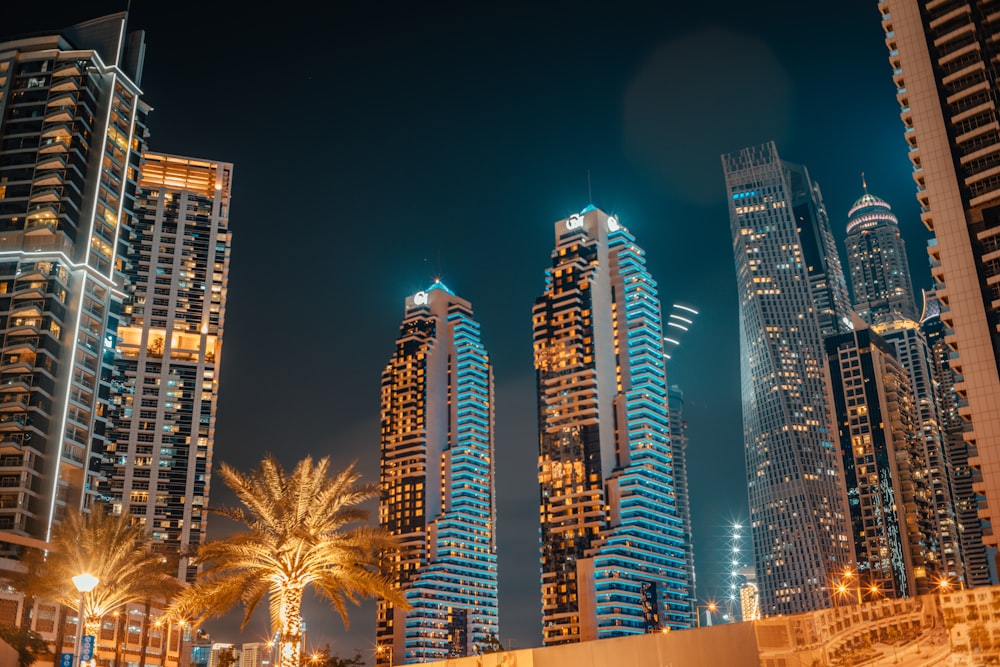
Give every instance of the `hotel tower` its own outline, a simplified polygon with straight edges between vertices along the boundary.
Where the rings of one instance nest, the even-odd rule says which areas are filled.
[[[820,191],[804,167],[781,160],[773,142],[722,155],[733,240],[738,293],[743,422],[751,532],[762,615],[791,614],[830,606],[829,582],[833,572],[845,569],[851,557],[844,491],[836,439],[828,407],[823,337],[852,330],[846,285]]]
[[[108,454],[104,465],[103,496],[116,513],[127,513],[146,528],[154,547],[176,555],[192,552],[204,541],[213,448],[231,244],[228,225],[233,165],[209,160],[143,152],[139,172],[132,243],[134,257],[127,270],[128,290],[118,330],[118,350],[113,381]],[[177,575],[192,581],[197,568],[183,558]]]
[[[381,457],[379,519],[381,527],[399,539],[400,550],[383,563],[384,570],[404,592],[411,608],[405,611],[382,600],[377,604],[376,653],[378,665],[417,663],[473,655],[477,648],[498,637],[497,551],[495,534],[494,423],[492,366],[470,304],[456,295],[438,280],[425,289],[407,298],[396,348],[381,377]]]
[[[955,372],[960,415],[967,421],[964,437],[970,448],[969,464],[978,470],[973,489],[981,498],[979,514],[984,523],[983,541],[995,559],[998,539],[992,514],[1000,505],[1000,235],[1000,122],[996,65],[1000,50],[996,37],[1000,29],[1000,19],[995,0],[881,0],[878,4],[913,172],[923,223],[935,234],[928,247],[946,342],[951,349],[950,363]]]
[[[92,505],[98,492],[110,428],[106,407],[111,391],[117,327],[125,286],[127,240],[146,110],[138,96],[145,47],[142,32],[127,33],[124,12],[70,27],[58,33],[15,38],[0,45],[0,371],[0,555],[17,556],[21,547],[47,540],[63,513]]]
[[[532,322],[538,399],[542,619],[544,644],[549,645],[691,627],[695,623],[690,604],[691,578],[688,566],[689,531],[676,493],[687,486],[678,482],[671,439],[661,310],[656,283],[647,271],[644,251],[618,219],[590,206],[556,223],[551,267],[545,271],[545,292],[535,300]]]

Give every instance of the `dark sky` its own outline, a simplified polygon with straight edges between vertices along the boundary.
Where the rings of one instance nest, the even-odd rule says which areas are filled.
[[[265,13],[256,2],[134,0],[129,27],[148,32],[143,90],[150,105],[151,150],[234,162],[232,261],[214,458],[248,470],[271,450],[291,469],[304,455],[332,456],[338,468],[355,460],[367,481],[377,481],[379,384],[403,315],[404,298],[439,278],[472,303],[495,366],[501,639],[517,648],[540,644],[536,452],[530,313],[553,247],[553,222],[592,203],[619,216],[644,248],[664,305],[683,302],[702,311],[668,366],[671,381],[684,389],[690,440],[688,453],[699,598],[717,597],[723,588],[727,525],[747,516],[740,404],[736,286],[720,154],[773,138],[783,159],[805,164],[821,186],[842,253],[847,209],[860,194],[863,171],[871,192],[890,201],[901,221],[917,289],[930,285],[925,246],[879,16],[874,0],[789,5],[786,1],[638,2],[368,3],[270,3]],[[305,609],[311,645],[329,643],[342,654],[371,651],[374,641],[374,603],[352,609],[350,631],[322,603],[309,599]],[[59,28],[119,10],[124,2],[13,3],[3,11],[3,34]],[[266,608],[261,608],[241,638],[229,618],[208,625],[217,640],[254,641],[266,632]],[[230,504],[231,496],[217,479],[211,503]]]

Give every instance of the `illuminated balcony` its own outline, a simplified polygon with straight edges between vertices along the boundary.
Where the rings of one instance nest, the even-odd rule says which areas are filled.
[[[60,136],[58,137],[49,139],[44,142],[43,143],[38,152],[42,155],[47,155],[55,153],[66,153],[68,150],[69,136]]]
[[[40,332],[41,318],[10,318],[8,325],[8,336],[21,336],[38,335]]]
[[[58,224],[57,217],[57,213],[58,207],[54,204],[43,204],[40,210],[32,213],[27,219],[25,225],[25,232],[27,235],[36,234],[54,234]]]

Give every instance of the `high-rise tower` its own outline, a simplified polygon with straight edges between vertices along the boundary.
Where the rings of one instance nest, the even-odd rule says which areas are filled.
[[[45,541],[63,512],[91,505],[100,485],[100,463],[105,454],[109,425],[105,407],[110,394],[116,332],[124,285],[128,231],[146,109],[138,96],[145,45],[142,32],[127,33],[125,12],[76,25],[54,34],[17,38],[0,44],[0,358],[0,531]],[[18,548],[0,539],[0,552],[15,556]]]
[[[1000,52],[996,36],[1000,29],[1000,17],[994,0],[882,0],[878,3],[911,161],[923,223],[935,234],[929,245],[936,294],[941,304],[940,320],[948,331],[946,340],[953,353],[950,362],[959,380],[954,384],[961,403],[960,414],[969,422],[964,436],[972,450],[969,462],[982,473],[973,488],[986,499],[978,511],[985,522],[983,539],[995,557],[998,537],[991,518],[1000,506],[1000,278],[1000,172],[1000,116],[997,109],[998,86],[995,64]]]
[[[533,310],[534,355],[537,381],[541,502],[541,571],[543,642],[549,645],[692,626],[685,523],[675,495],[678,484],[670,431],[662,319],[656,284],[646,269],[644,252],[618,219],[591,206],[556,223],[552,266],[546,270],[544,293],[536,299]]]
[[[762,614],[794,613],[831,606],[828,584],[831,573],[844,567],[850,559],[844,497],[836,445],[827,404],[823,336],[851,329],[846,287],[819,189],[810,179],[804,167],[781,161],[773,142],[723,156],[737,276],[743,417],[751,532]]]
[[[859,320],[859,328],[854,331],[829,337],[825,341],[831,381],[831,416],[836,425],[844,472],[844,491],[847,495],[853,554],[861,580],[868,587],[876,586],[880,596],[905,597],[932,592],[940,577],[934,501],[927,469],[925,443],[920,436],[919,417],[907,371],[894,355],[894,348]]]
[[[854,309],[868,324],[876,324],[902,317],[915,321],[917,314],[905,246],[898,227],[898,221],[887,202],[869,193],[865,184],[863,194],[848,211],[846,247]]]
[[[983,527],[978,515],[977,497],[973,489],[974,472],[969,465],[969,449],[964,440],[964,421],[960,415],[960,400],[955,387],[955,374],[949,363],[952,352],[946,340],[946,331],[940,319],[940,304],[932,292],[925,292],[920,328],[930,352],[928,358],[935,413],[937,419],[955,520],[959,527],[958,531],[965,586],[990,585],[990,570],[983,542]]]
[[[143,153],[140,165],[132,243],[133,259],[127,271],[129,285],[118,333],[115,377],[111,384],[112,406],[107,460],[103,470],[108,485],[102,490],[116,512],[129,514],[146,527],[154,546],[180,554],[192,552],[204,541],[213,449],[231,245],[229,214],[233,167],[228,163],[148,152]],[[191,580],[197,570],[183,559],[178,576]]]
[[[404,317],[394,353],[381,376],[381,458],[379,520],[382,527],[399,538],[401,548],[383,567],[403,591],[412,608],[406,611],[380,600],[377,608],[377,656],[379,665],[432,661],[468,655],[498,634],[497,554],[495,533],[494,424],[492,363],[480,339],[480,328],[469,303],[453,294],[442,282],[436,280],[430,287],[407,298]]]

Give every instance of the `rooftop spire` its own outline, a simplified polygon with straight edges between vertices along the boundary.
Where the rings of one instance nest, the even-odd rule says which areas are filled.
[[[862,171],[861,173],[863,190],[866,195],[868,192],[864,172]]]

